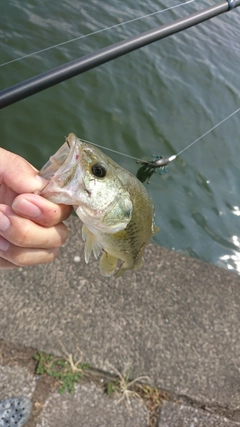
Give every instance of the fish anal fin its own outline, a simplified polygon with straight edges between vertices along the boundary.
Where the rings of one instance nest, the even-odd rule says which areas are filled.
[[[129,270],[138,270],[142,268],[143,264],[143,251],[145,247],[145,242],[140,249],[139,252],[139,253],[134,261],[135,262],[132,262],[122,261],[117,271],[115,272],[114,277],[117,278],[121,276],[122,276],[123,273]]]
[[[134,270],[138,270],[142,268],[143,264],[143,257],[141,256],[139,256],[135,263],[133,267]]]

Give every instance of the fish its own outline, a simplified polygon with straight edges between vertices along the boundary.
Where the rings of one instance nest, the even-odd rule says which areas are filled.
[[[61,147],[40,170],[39,175],[48,180],[46,187],[39,194],[52,202],[60,204],[72,205],[77,215],[83,223],[82,232],[82,237],[85,242],[84,252],[85,262],[88,263],[92,253],[96,259],[101,255],[99,267],[102,275],[108,277],[119,277],[128,270],[137,270],[142,267],[144,250],[151,237],[159,230],[154,221],[154,205],[144,186],[136,177],[116,163],[95,146],[81,141],[75,134],[70,133]]]

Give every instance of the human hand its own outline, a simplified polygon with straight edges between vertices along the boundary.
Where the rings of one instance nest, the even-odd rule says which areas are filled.
[[[59,252],[61,246],[66,241],[68,233],[66,226],[61,222],[71,215],[72,207],[64,205],[58,205],[51,202],[38,195],[32,193],[43,189],[47,182],[46,180],[38,176],[38,171],[29,163],[26,160],[19,156],[0,148],[0,269],[5,269],[23,266],[50,262],[55,259]]]

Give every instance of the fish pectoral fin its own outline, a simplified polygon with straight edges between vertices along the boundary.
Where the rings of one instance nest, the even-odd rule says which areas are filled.
[[[85,242],[84,252],[85,258],[85,262],[88,263],[92,252],[93,252],[95,259],[97,259],[101,252],[102,248],[102,246],[100,242],[98,241],[96,236],[92,233],[89,230],[85,225],[83,225],[82,230],[82,237]]]
[[[109,277],[113,275],[115,270],[116,270],[118,261],[118,258],[112,255],[111,255],[104,251],[102,256],[100,260],[100,271],[103,276]]]

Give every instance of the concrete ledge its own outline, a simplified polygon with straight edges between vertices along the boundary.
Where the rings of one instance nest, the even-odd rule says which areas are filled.
[[[35,380],[33,376],[29,373],[28,369],[24,367],[14,366],[0,366],[0,379],[1,377],[0,386],[0,401],[12,397],[19,396],[23,396],[27,397],[31,399],[33,395],[35,387]]]
[[[212,414],[212,413],[187,406],[183,405],[179,405],[172,403],[167,402],[163,406],[159,423],[158,427],[167,427],[171,426],[176,427],[183,427],[187,426],[196,427],[239,427],[240,423],[236,422],[236,423],[229,420],[227,418]]]
[[[99,426],[104,427],[114,426],[135,427],[147,427],[149,415],[141,402],[136,400],[131,400],[131,410],[128,409],[124,402],[118,403],[118,401],[110,398],[100,390],[93,384],[78,386],[75,391],[74,395],[67,393],[61,396],[57,393],[51,395],[49,399],[45,404],[42,412],[40,422],[38,422],[37,427],[78,427],[80,426],[95,427]]]
[[[80,236],[81,222],[73,216],[68,222],[70,233],[68,241],[57,260],[52,264],[1,272],[0,288],[1,296],[0,304],[1,314],[0,324],[1,338],[6,340],[60,355],[66,351],[79,356],[99,369],[109,370],[110,364],[121,370],[127,362],[132,367],[131,376],[148,375],[156,386],[182,396],[187,396],[192,399],[235,409],[240,405],[240,349],[239,330],[240,308],[240,277],[235,274],[193,259],[188,258],[153,245],[149,245],[146,252],[144,268],[138,272],[129,272],[119,279],[107,279],[100,276],[97,262],[92,260],[88,266],[83,262],[83,243]],[[77,256],[81,257],[81,262],[75,262]]]

